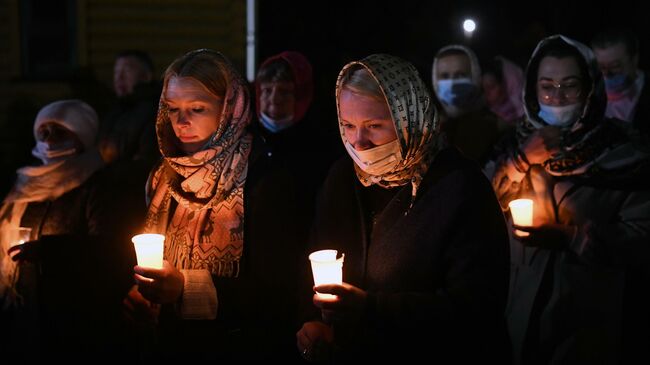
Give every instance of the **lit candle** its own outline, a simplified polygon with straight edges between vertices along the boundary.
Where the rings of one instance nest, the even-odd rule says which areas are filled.
[[[342,269],[344,258],[344,254],[342,254],[340,258],[337,259],[338,250],[322,250],[311,253],[309,257],[311,264],[315,286],[326,284],[342,284]],[[318,296],[323,299],[335,299],[336,295],[320,293],[316,292]]]
[[[138,265],[144,267],[159,269],[162,269],[163,265],[163,257],[164,243],[165,235],[157,234],[145,233],[147,234],[139,234],[132,237],[132,241],[135,247]]]
[[[9,230],[9,243],[11,247],[22,244],[30,240],[31,228],[27,227],[16,227]]]
[[[533,201],[530,199],[517,199],[510,202],[509,205],[513,221],[516,225],[523,226],[532,226],[533,222]],[[524,232],[519,230],[515,230],[516,234],[522,237],[528,236],[530,234],[528,232]]]

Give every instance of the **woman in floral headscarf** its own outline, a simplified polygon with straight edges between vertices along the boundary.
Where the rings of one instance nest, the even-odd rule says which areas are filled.
[[[165,234],[164,267],[160,270],[135,266],[137,289],[132,290],[126,303],[133,308],[142,303],[143,298],[162,305],[160,320],[162,334],[160,350],[164,357],[171,355],[212,358],[219,352],[221,359],[249,357],[277,358],[282,361],[295,352],[291,338],[295,324],[291,318],[296,312],[297,261],[305,239],[298,236],[295,188],[288,174],[280,169],[267,170],[268,166],[259,160],[264,144],[246,129],[251,120],[251,100],[247,85],[227,59],[218,52],[204,49],[187,53],[174,61],[166,70],[156,128],[163,160],[152,172],[147,188],[150,202],[144,231]]]
[[[647,346],[650,314],[648,292],[648,260],[647,243],[650,238],[650,193],[647,188],[649,155],[631,142],[623,125],[604,117],[606,101],[602,78],[590,48],[559,34],[540,41],[528,63],[524,93],[526,118],[517,125],[517,135],[503,148],[506,152],[497,159],[493,186],[504,209],[512,199],[529,198],[534,202],[534,227],[516,227],[527,233],[526,237],[513,233],[511,237],[511,286],[507,317],[516,363],[629,363],[638,354],[648,361]]]
[[[335,249],[345,254],[342,285],[321,285],[314,288],[317,292],[337,295],[335,300],[312,299],[326,321],[307,321],[297,335],[298,347],[304,358],[317,361],[334,349],[335,360],[373,362],[398,357],[406,363],[435,355],[436,359],[461,362],[475,358],[502,360],[499,356],[504,354],[505,330],[503,314],[507,290],[507,234],[504,220],[489,184],[476,165],[461,155],[456,148],[443,145],[439,140],[438,117],[429,92],[412,65],[394,56],[377,54],[345,66],[339,75],[336,91],[341,138],[350,157],[338,161],[331,170],[320,196],[312,243],[316,249]]]

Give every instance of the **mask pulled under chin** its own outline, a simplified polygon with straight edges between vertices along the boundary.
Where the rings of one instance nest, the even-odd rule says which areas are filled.
[[[77,152],[74,141],[67,141],[63,143],[56,145],[50,145],[48,142],[38,141],[35,147],[33,148],[32,153],[33,156],[40,159],[44,164],[48,164],[54,162],[60,161],[64,159],[69,156],[76,154]]]
[[[550,125],[559,127],[571,125],[573,123],[578,119],[581,113],[582,107],[582,103],[571,104],[563,106],[551,106],[539,103],[540,109],[538,116],[545,122]]]
[[[272,133],[277,133],[293,125],[294,116],[290,115],[284,118],[278,119],[274,119],[262,112],[260,116],[260,121],[265,129],[266,129]]]
[[[399,140],[395,139],[394,141],[369,149],[361,151],[357,151],[349,142],[345,141],[345,147],[348,153],[360,169],[371,175],[379,176],[389,172],[401,161],[401,154]]]

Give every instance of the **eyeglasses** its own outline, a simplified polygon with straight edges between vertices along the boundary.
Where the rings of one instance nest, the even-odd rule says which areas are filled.
[[[538,83],[537,87],[538,95],[545,101],[549,101],[553,98],[558,98],[561,96],[568,100],[574,100],[581,96],[582,90],[581,83],[577,81],[573,81],[566,84],[557,84],[553,82],[545,81],[541,83]]]

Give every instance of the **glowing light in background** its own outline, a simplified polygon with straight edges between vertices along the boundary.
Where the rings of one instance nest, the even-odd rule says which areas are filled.
[[[463,20],[463,28],[465,32],[473,33],[476,29],[476,22],[472,19],[468,19],[470,18]]]

